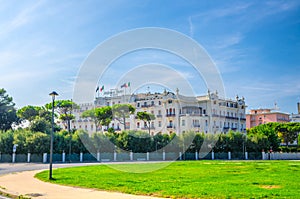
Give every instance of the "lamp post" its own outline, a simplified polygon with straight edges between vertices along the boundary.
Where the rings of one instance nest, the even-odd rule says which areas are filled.
[[[51,97],[52,95],[52,120],[51,122],[52,128],[50,140],[50,157],[49,164],[50,162],[49,169],[49,180],[50,180],[54,179],[52,177],[52,169],[53,153],[53,142],[54,126],[54,108],[55,96],[58,96],[58,94],[54,91],[49,94]]]

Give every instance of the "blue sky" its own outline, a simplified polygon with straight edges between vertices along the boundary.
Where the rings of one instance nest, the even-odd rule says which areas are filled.
[[[150,0],[108,1],[0,1],[0,87],[4,87],[14,99],[18,108],[28,104],[37,105],[43,105],[51,100],[48,94],[54,89],[60,94],[59,99],[72,99],[74,82],[81,65],[92,50],[100,43],[112,36],[126,30],[145,27],[158,27],[172,29],[187,35],[195,40],[206,49],[211,58],[219,69],[222,76],[227,97],[234,98],[236,94],[244,96],[249,108],[273,107],[275,101],[283,112],[296,112],[296,104],[300,99],[300,1],[182,1],[171,0],[167,1]],[[124,72],[134,66],[150,63],[161,63],[173,67],[194,86],[198,78],[192,69],[188,69],[184,61],[174,56],[163,52],[153,51],[132,53],[117,60],[99,83],[108,88],[114,85],[112,79],[119,79]],[[199,94],[206,92],[203,83],[199,83],[195,92]]]

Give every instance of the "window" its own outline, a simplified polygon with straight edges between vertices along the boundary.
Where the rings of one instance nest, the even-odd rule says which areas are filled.
[[[151,105],[154,106],[154,101],[151,101]]]
[[[204,108],[203,110],[203,114],[205,115],[206,114],[206,110]]]
[[[171,104],[172,104],[172,100],[168,100],[168,103]]]
[[[140,107],[140,103],[137,103],[137,107]]]
[[[161,121],[159,121],[158,124],[159,127],[161,127]]]
[[[144,128],[147,128],[147,122],[144,122]]]
[[[182,120],[182,126],[185,126],[185,120]]]
[[[154,114],[154,111],[151,111],[151,114]]]
[[[161,110],[158,110],[158,115],[161,115]]]
[[[209,121],[205,120],[205,125],[208,126],[208,122]]]
[[[151,122],[151,128],[154,128],[154,122]]]
[[[161,101],[159,101],[158,104],[161,105]]]
[[[140,128],[140,124],[141,123],[137,122],[137,128]]]

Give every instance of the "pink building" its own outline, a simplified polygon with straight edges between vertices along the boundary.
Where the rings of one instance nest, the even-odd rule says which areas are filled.
[[[254,110],[250,110],[250,114],[246,114],[246,127],[247,129],[263,124],[271,122],[276,122],[283,123],[288,122],[290,121],[289,116],[289,114],[273,111],[273,109],[252,109]]]

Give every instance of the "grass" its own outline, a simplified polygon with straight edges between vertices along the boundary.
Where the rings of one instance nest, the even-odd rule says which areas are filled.
[[[147,195],[163,197],[180,198],[300,198],[300,161],[186,161],[182,162],[175,162],[162,169],[148,173],[133,173],[123,172],[113,169],[106,165],[102,165],[82,167],[55,169],[53,172],[55,180],[53,183],[111,191],[127,193],[139,195]],[[117,165],[120,169],[124,168],[134,170],[143,167],[153,167],[153,164],[168,164],[164,163],[150,163],[148,164],[123,164]],[[44,181],[48,181],[48,171],[44,171],[35,175],[36,177]]]

